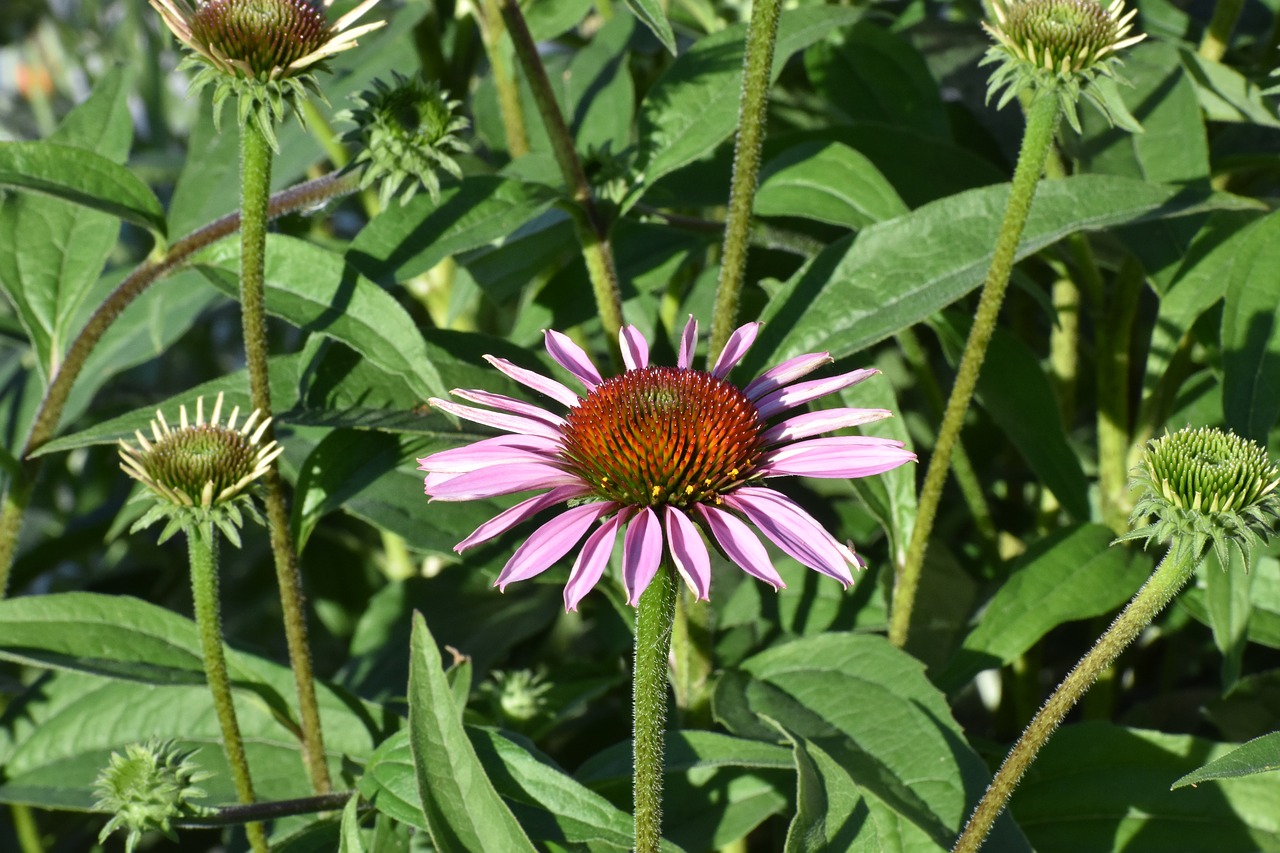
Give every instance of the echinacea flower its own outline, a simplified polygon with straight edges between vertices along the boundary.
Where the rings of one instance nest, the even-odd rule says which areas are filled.
[[[172,428],[160,409],[151,423],[151,440],[136,430],[137,447],[122,439],[119,443],[122,470],[141,483],[157,500],[157,504],[134,525],[133,530],[142,529],[162,517],[171,521],[161,535],[161,542],[188,523],[212,521],[238,546],[239,538],[236,530],[243,522],[240,510],[257,517],[249,489],[264,475],[283,449],[276,441],[261,442],[271,418],[259,421],[260,412],[255,408],[238,429],[239,406],[234,408],[225,423],[220,423],[224,397],[220,392],[207,423],[204,416],[203,397],[197,398],[194,422],[190,422],[185,405],[180,407],[178,428]]]
[[[709,598],[710,560],[703,533],[745,572],[779,589],[785,586],[751,525],[792,558],[849,586],[862,561],[793,500],[764,484],[771,478],[792,475],[838,478],[863,477],[887,471],[916,458],[899,441],[861,436],[813,438],[821,433],[878,420],[892,414],[881,409],[838,408],[795,415],[771,424],[776,416],[866,379],[879,371],[865,368],[825,379],[796,381],[832,360],[827,352],[801,355],[772,368],[740,390],[725,378],[754,342],[760,323],[738,327],[710,372],[692,368],[698,326],[692,317],[684,329],[676,367],[650,366],[646,340],[633,325],[619,332],[626,371],[606,381],[585,352],[562,333],[545,332],[548,354],[586,388],[583,396],[561,383],[490,355],[487,360],[508,377],[554,400],[569,410],[563,416],[523,401],[481,390],[453,390],[454,395],[479,407],[432,399],[432,405],[456,416],[509,433],[419,459],[427,495],[435,500],[463,501],[536,490],[543,491],[490,519],[454,548],[461,553],[552,507],[560,508],[517,549],[496,580],[498,588],[539,575],[586,539],[576,558],[563,596],[570,611],[601,578],[619,533],[623,531],[622,581],[629,603],[635,605],[661,565],[664,552],[699,599]]]

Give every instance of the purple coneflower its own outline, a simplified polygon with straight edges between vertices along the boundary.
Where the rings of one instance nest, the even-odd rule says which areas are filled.
[[[849,586],[863,561],[790,498],[763,484],[769,478],[792,475],[851,479],[881,473],[916,459],[899,441],[863,436],[812,438],[822,433],[891,416],[882,409],[839,408],[799,414],[770,425],[775,416],[852,385],[878,372],[867,368],[820,380],[796,381],[833,359],[825,352],[799,356],[774,367],[740,390],[725,378],[754,342],[760,323],[749,323],[735,330],[710,373],[692,368],[698,326],[692,317],[684,329],[676,367],[649,366],[647,342],[633,325],[619,331],[626,372],[605,381],[587,354],[562,333],[545,332],[547,352],[587,389],[584,397],[563,384],[490,355],[485,358],[508,377],[566,406],[564,417],[517,399],[480,390],[455,390],[451,393],[484,409],[432,398],[431,404],[458,417],[510,433],[419,458],[428,497],[455,502],[544,489],[486,522],[454,548],[459,552],[496,537],[547,508],[562,507],[515,551],[495,582],[500,587],[538,575],[587,538],[576,558],[564,594],[566,608],[572,611],[603,574],[619,532],[624,529],[622,579],[629,603],[635,605],[659,568],[666,548],[677,571],[700,599],[708,599],[711,562],[699,528],[741,569],[778,589],[785,586],[751,525],[794,559]]]

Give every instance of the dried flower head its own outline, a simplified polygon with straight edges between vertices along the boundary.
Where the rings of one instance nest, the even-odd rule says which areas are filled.
[[[995,41],[980,64],[998,64],[989,81],[988,100],[1003,88],[998,106],[1002,108],[1023,89],[1050,90],[1058,97],[1069,122],[1079,132],[1076,105],[1083,94],[1113,123],[1122,120],[1133,121],[1110,85],[1098,85],[1100,80],[1117,79],[1117,52],[1144,39],[1146,34],[1129,35],[1136,10],[1124,11],[1123,0],[1116,0],[1105,8],[1094,0],[991,0],[997,24],[982,24]]]
[[[1198,556],[1212,544],[1223,567],[1229,566],[1229,545],[1239,549],[1248,571],[1253,546],[1270,535],[1280,511],[1280,498],[1275,491],[1280,483],[1280,468],[1269,460],[1264,449],[1248,439],[1214,428],[1188,428],[1151,441],[1134,473],[1133,486],[1145,489],[1135,509],[1130,523],[1138,523],[1154,515],[1154,521],[1123,536],[1120,540],[1139,539],[1167,542],[1177,537],[1187,538]]]
[[[256,408],[237,429],[239,407],[234,407],[225,424],[220,423],[224,394],[219,393],[209,420],[205,422],[202,396],[196,402],[194,423],[189,420],[185,405],[180,407],[178,428],[172,428],[160,409],[151,423],[152,440],[136,430],[137,447],[121,439],[119,447],[123,470],[146,487],[158,499],[157,504],[134,525],[134,530],[144,528],[162,517],[170,520],[161,537],[162,542],[189,523],[215,522],[231,541],[239,545],[238,527],[243,525],[242,510],[258,518],[249,488],[264,474],[283,450],[276,441],[261,442],[271,418],[260,421]]]
[[[703,534],[744,571],[778,589],[785,586],[751,525],[798,562],[849,585],[862,561],[792,499],[765,484],[769,479],[791,475],[848,478],[877,474],[916,459],[900,442],[867,436],[812,437],[890,416],[884,409],[838,408],[794,415],[771,425],[773,417],[871,377],[879,371],[857,370],[827,379],[796,381],[832,360],[827,352],[802,355],[774,367],[741,389],[726,378],[756,338],[760,323],[748,323],[735,331],[710,372],[692,368],[698,326],[691,317],[683,335],[676,367],[650,366],[647,342],[633,325],[619,332],[626,372],[606,380],[583,350],[559,332],[546,332],[548,354],[587,389],[584,397],[561,383],[492,356],[487,360],[507,376],[568,408],[564,416],[518,400],[481,390],[453,390],[453,395],[485,409],[434,399],[431,404],[458,417],[510,433],[419,459],[429,498],[456,501],[544,490],[483,524],[454,548],[459,552],[498,536],[542,511],[567,503],[518,548],[496,580],[499,587],[539,575],[584,540],[564,592],[566,609],[573,610],[604,573],[619,533],[623,531],[622,581],[629,603],[636,604],[668,552],[673,565],[699,599],[709,598],[710,562]]]
[[[194,91],[213,81],[215,121],[220,119],[222,103],[232,94],[238,95],[240,122],[252,116],[276,148],[273,125],[284,118],[285,109],[309,90],[323,99],[312,74],[330,56],[356,46],[358,37],[386,24],[384,20],[351,27],[380,0],[366,0],[330,24],[326,13],[334,0],[198,0],[149,0],[176,37],[193,52],[192,60],[203,67],[191,82]]]
[[[172,840],[177,840],[172,828],[173,820],[209,814],[210,810],[190,803],[191,799],[205,796],[205,792],[195,784],[212,776],[192,760],[197,750],[179,750],[173,740],[163,741],[153,739],[144,744],[127,744],[124,755],[113,751],[108,766],[100,771],[95,781],[96,809],[114,814],[98,836],[101,844],[117,828],[127,830],[125,850],[131,853],[145,831],[159,831]]]
[[[357,124],[356,128],[344,136],[344,141],[356,144],[360,150],[352,165],[366,164],[360,183],[362,189],[380,180],[379,198],[384,209],[398,192],[402,204],[406,204],[424,185],[434,202],[438,201],[440,185],[437,172],[442,170],[459,179],[463,174],[453,155],[467,153],[469,148],[457,135],[469,127],[468,120],[456,112],[462,102],[449,99],[436,82],[427,80],[420,73],[408,78],[395,72],[393,86],[376,79],[373,89],[356,96],[358,107],[344,116]]]

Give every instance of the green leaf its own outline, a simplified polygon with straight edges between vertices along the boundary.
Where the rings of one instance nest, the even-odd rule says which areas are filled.
[[[1110,547],[1115,533],[1100,524],[1085,523],[1052,534],[1035,543],[1013,566],[1009,578],[1002,583],[988,604],[980,620],[938,682],[948,692],[962,687],[979,671],[1008,664],[1029,649],[1054,628],[1063,623],[1096,617],[1110,612],[1126,602],[1146,580],[1151,570],[1150,559],[1129,548]]]
[[[1182,777],[1173,783],[1171,790],[1215,779],[1226,779],[1280,770],[1280,732],[1273,732],[1250,741],[1206,764],[1197,770]]]
[[[498,850],[507,851],[536,850],[507,806],[501,800],[466,735],[441,664],[440,653],[421,615],[414,613],[410,645],[409,708],[409,736],[417,782],[427,828],[436,847],[445,850]]]
[[[309,454],[299,470],[295,491],[292,522],[297,551],[301,554],[314,528],[323,516],[337,509],[346,501],[397,465],[402,457],[402,448],[396,437],[383,433],[349,430],[335,430],[325,437]]]
[[[774,729],[761,719],[783,720],[795,736],[820,742],[860,787],[885,803],[911,847],[949,845],[990,779],[986,766],[969,748],[942,694],[925,678],[923,664],[878,636],[830,633],[801,639],[765,651],[744,662],[741,674],[722,676],[715,697],[716,714],[732,730],[744,736],[776,737]],[[1007,817],[996,824],[992,849],[1011,850],[1029,849]]]
[[[0,142],[0,183],[48,195],[132,222],[163,237],[166,229],[165,215],[159,201],[149,187],[130,172],[106,157],[76,147],[46,142]]]
[[[265,276],[265,301],[267,313],[284,318],[307,333],[319,333],[347,344],[382,370],[405,378],[425,401],[428,396],[442,396],[447,392],[428,354],[424,338],[409,315],[390,294],[346,265],[342,257],[313,244],[274,233],[267,238]],[[234,299],[239,293],[240,246],[235,240],[216,244],[200,256],[201,269],[217,288]]]
[[[1222,566],[1215,551],[1207,555],[1200,576],[1205,586],[1205,599],[1215,645],[1222,655],[1222,680],[1224,691],[1229,691],[1240,677],[1244,650],[1247,643],[1247,629],[1253,609],[1252,590],[1257,574],[1245,571],[1240,555],[1232,550],[1230,554],[1230,565]]]
[[[640,111],[639,126],[646,184],[709,153],[737,127],[745,25],[735,25],[703,38],[675,60],[646,96]],[[777,78],[790,56],[861,16],[861,10],[835,7],[807,7],[786,11],[781,15],[775,48],[773,79]]]
[[[1194,48],[1184,47],[1180,51],[1182,60],[1196,84],[1196,93],[1207,118],[1212,121],[1245,122],[1270,127],[1280,127],[1274,108],[1267,100],[1259,86],[1232,67],[1202,56]]]
[[[651,30],[654,35],[673,56],[677,53],[674,33],[668,20],[663,4],[658,0],[626,0],[626,4],[635,16]]]
[[[362,229],[346,253],[352,265],[375,280],[387,282],[410,279],[430,269],[445,258],[510,238],[520,227],[548,209],[556,198],[556,192],[545,186],[497,176],[467,176],[458,186],[442,188],[438,204],[425,195],[418,195],[403,207],[394,207],[376,217]]]
[[[589,43],[575,54],[563,79],[563,100],[566,116],[573,132],[576,148],[585,155],[593,150],[618,156],[632,144],[635,103],[635,86],[629,70],[627,46],[635,29],[635,21],[627,15],[617,15],[597,31]]]
[[[1076,853],[1083,850],[1123,850],[1127,853],[1229,853],[1280,849],[1280,830],[1274,817],[1280,813],[1280,788],[1273,777],[1239,778],[1196,789],[1169,790],[1169,785],[1207,762],[1230,752],[1234,747],[1188,736],[1124,728],[1097,721],[1062,727],[1048,742],[1026,774],[1010,804],[1016,818],[1039,853]]]
[[[891,185],[867,158],[853,149],[838,142],[811,142],[795,146],[765,164],[755,202],[756,214],[764,216],[798,216],[854,229],[907,213],[908,209]]]
[[[542,0],[542,2],[530,4],[525,12],[527,26],[536,42],[548,41],[555,38],[577,25],[591,8],[591,0]]]
[[[339,853],[366,853],[360,830],[360,813],[359,808],[360,796],[352,796],[344,807],[341,820]]]
[[[837,41],[821,40],[805,52],[805,68],[816,89],[830,107],[847,120],[876,122],[886,125],[911,128],[933,137],[950,138],[950,127],[939,90],[921,54],[903,37],[875,23],[863,21],[841,33]]]
[[[783,853],[822,853],[833,850],[874,853],[883,850],[867,802],[860,794],[860,789],[841,765],[816,742],[794,737],[793,746],[797,771],[796,812],[789,826]]]
[[[839,360],[929,316],[979,286],[986,273],[1008,194],[1007,184],[966,192],[926,205],[906,215],[868,227],[855,237],[834,242],[772,298],[760,318],[768,322],[743,365],[750,370],[807,352],[827,350]],[[1074,232],[1194,213],[1204,210],[1253,208],[1253,201],[1230,195],[1159,185],[1123,178],[1085,175],[1040,183],[1017,254],[1023,258]]]
[[[9,299],[36,352],[38,371],[46,380],[57,367],[74,329],[71,324],[85,296],[98,279],[119,235],[120,223],[114,216],[57,198],[25,194],[8,196],[0,206],[0,244],[14,249],[0,253],[0,288]],[[132,140],[132,124],[128,110],[129,76],[119,67],[102,76],[89,99],[75,108],[46,142],[98,155],[113,163],[122,163]]]
[[[1251,229],[1249,241],[1241,248],[1227,285],[1221,335],[1223,371],[1223,409],[1229,426],[1242,435],[1266,444],[1268,434],[1280,414],[1280,337],[1277,326],[1280,322],[1280,278],[1274,273],[1280,266],[1280,212],[1273,212]]]
[[[1275,649],[1280,649],[1280,561],[1266,554],[1255,554],[1250,583],[1250,612],[1246,627],[1248,641]],[[1204,573],[1199,573],[1197,586],[1183,591],[1176,600],[1176,605],[1185,609],[1198,621],[1209,626],[1213,626],[1213,617],[1210,613],[1207,597],[1207,583],[1204,579]]]

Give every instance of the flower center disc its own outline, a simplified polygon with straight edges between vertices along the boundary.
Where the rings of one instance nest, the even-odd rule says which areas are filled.
[[[239,432],[205,424],[175,431],[154,446],[152,452],[144,455],[144,466],[147,474],[156,482],[182,491],[196,500],[208,482],[214,482],[213,494],[217,495],[225,488],[234,485],[255,469],[255,449],[248,437]]]
[[[634,506],[673,504],[681,507],[700,502],[716,502],[717,496],[751,477],[762,450],[762,422],[753,403],[738,388],[703,371],[666,367],[650,367],[626,372],[597,386],[580,404],[569,412],[564,430],[564,452],[571,470],[580,475],[603,498]]]
[[[314,0],[205,0],[199,3],[191,24],[192,35],[199,42],[215,48],[230,59],[244,61],[258,74],[268,73],[277,68],[282,68],[322,47],[330,39],[329,25],[322,5]]]

